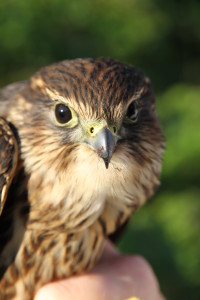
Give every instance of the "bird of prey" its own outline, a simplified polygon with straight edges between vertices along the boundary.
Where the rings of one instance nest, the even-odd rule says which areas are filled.
[[[91,268],[100,257],[105,238],[118,230],[143,203],[152,196],[159,183],[163,153],[165,142],[156,111],[154,97],[149,79],[140,71],[131,66],[106,58],[80,59],[63,61],[41,69],[27,81],[11,84],[1,90],[0,95],[0,265],[0,300],[17,299],[24,300],[33,299],[36,292],[45,283],[83,272]]]

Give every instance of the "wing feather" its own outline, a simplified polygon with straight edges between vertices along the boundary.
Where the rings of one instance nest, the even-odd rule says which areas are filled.
[[[12,181],[15,175],[16,169],[17,169],[18,159],[18,144],[13,130],[9,123],[4,119],[5,118],[0,117],[0,215],[1,215],[3,208],[5,204],[9,188]]]

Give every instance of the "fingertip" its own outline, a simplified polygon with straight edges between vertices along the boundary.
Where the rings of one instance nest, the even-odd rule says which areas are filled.
[[[51,283],[47,284],[41,288],[40,288],[35,297],[34,300],[42,300],[46,299],[51,300],[59,299],[60,300],[65,299],[67,300],[66,296],[66,292],[64,293],[62,286],[59,281],[55,283]],[[63,298],[63,295],[65,295],[65,298]]]
[[[51,295],[52,293],[47,290],[46,286],[45,286],[41,288],[40,288],[38,292],[36,294],[34,298],[34,300],[38,300],[47,299],[51,300],[52,299]]]
[[[160,286],[156,276],[153,269],[149,263],[146,259],[139,255],[135,255],[133,256],[128,256],[122,257],[122,261],[123,267],[128,267],[131,275],[134,279],[135,285],[139,287],[139,293],[142,298],[147,299],[144,297],[146,297],[143,293],[143,289],[142,287],[146,287],[146,289],[151,291],[151,298],[148,299],[163,300],[165,300],[165,298],[162,294],[160,290]],[[135,291],[137,290],[136,288]],[[142,282],[142,286],[141,285]]]

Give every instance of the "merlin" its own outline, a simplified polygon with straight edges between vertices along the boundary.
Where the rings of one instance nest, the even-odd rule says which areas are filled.
[[[165,141],[159,122],[150,81],[142,72],[129,65],[108,58],[80,59],[63,61],[43,68],[33,75],[29,80],[9,85],[0,91],[0,300],[16,299],[25,300],[32,299],[39,288],[49,281],[65,278],[91,269],[101,255],[105,238],[118,231],[128,220],[134,212],[152,196],[159,183]]]

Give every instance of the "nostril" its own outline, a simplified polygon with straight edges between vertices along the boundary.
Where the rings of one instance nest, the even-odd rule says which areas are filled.
[[[117,130],[115,125],[114,127],[113,125],[113,132],[116,133],[116,129]]]
[[[89,133],[92,134],[94,133],[94,127],[90,127],[89,129]]]

